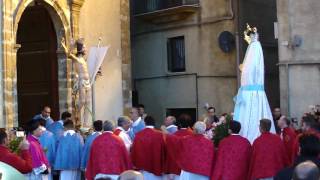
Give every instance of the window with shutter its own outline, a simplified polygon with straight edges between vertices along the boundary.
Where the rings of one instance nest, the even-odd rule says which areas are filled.
[[[184,36],[181,36],[177,37],[169,38],[167,42],[167,47],[168,65],[168,71],[171,72],[183,72],[186,70],[185,67],[185,45]]]

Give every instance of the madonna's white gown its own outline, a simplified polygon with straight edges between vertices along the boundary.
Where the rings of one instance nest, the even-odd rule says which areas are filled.
[[[270,132],[275,133],[275,129],[273,120],[269,105],[264,89],[264,59],[261,45],[258,39],[258,33],[250,35],[251,41],[248,47],[244,60],[243,67],[241,75],[241,86],[235,99],[234,119],[240,122],[242,127],[240,133],[243,137],[247,138],[251,143],[260,135],[259,126],[259,121],[264,118],[270,119],[272,122],[272,126]]]

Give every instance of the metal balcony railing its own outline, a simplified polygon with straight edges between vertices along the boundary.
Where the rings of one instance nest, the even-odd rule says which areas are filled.
[[[176,7],[190,5],[197,5],[199,4],[199,0],[133,0],[134,4],[134,13],[135,15],[147,13],[156,11],[161,10],[163,10]]]

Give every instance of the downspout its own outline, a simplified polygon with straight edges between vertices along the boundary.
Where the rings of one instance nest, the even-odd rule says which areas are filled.
[[[289,70],[289,63],[287,63],[286,66],[287,82],[287,109],[288,107],[287,112],[289,117],[290,116],[291,118],[290,109],[290,81],[289,77],[290,79]]]

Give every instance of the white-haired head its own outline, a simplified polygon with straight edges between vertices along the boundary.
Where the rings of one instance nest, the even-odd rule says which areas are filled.
[[[204,134],[206,129],[206,124],[205,123],[201,121],[197,121],[194,125],[194,132],[197,134]]]

